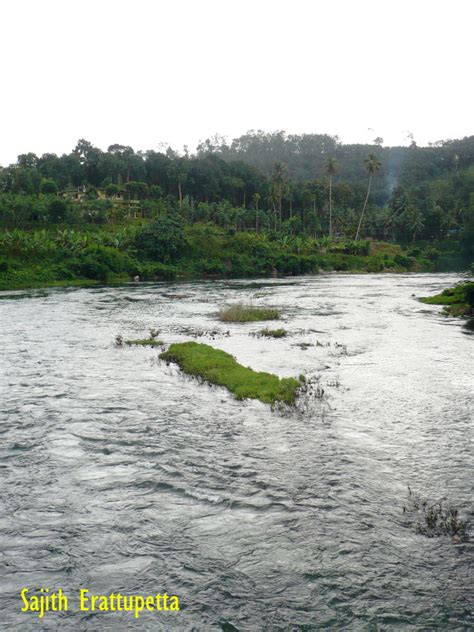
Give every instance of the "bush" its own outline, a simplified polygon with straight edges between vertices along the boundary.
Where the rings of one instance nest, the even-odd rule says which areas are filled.
[[[208,275],[225,275],[227,270],[222,262],[217,260],[206,260],[199,261],[199,270],[201,274]]]
[[[395,255],[394,260],[395,264],[400,267],[407,268],[405,269],[410,269],[412,261],[411,261],[410,257],[399,253]]]
[[[107,267],[108,270],[114,273],[123,273],[134,274],[137,270],[137,265],[129,255],[115,248],[107,246],[103,246],[94,244],[84,249],[81,254],[83,256],[95,259]]]
[[[55,280],[73,280],[76,276],[73,270],[71,270],[68,266],[64,265],[59,265],[54,268],[54,272]]]
[[[293,254],[282,254],[272,259],[275,268],[282,274],[297,275],[312,271],[314,267],[314,261],[309,257],[304,257]]]
[[[366,271],[374,273],[383,271],[384,265],[383,261],[377,259],[373,259],[368,262],[366,266]]]
[[[435,268],[433,262],[428,259],[423,257],[418,260],[419,265],[422,266],[423,269],[428,270],[434,270]]]
[[[41,182],[40,187],[40,192],[44,194],[57,194],[58,190],[58,187],[55,181],[51,179],[45,179]]]
[[[284,329],[282,328],[278,329],[274,329],[272,330],[267,327],[267,328],[263,329],[258,332],[258,336],[262,337],[266,337],[281,338],[286,337],[288,332]]]
[[[366,240],[367,241],[357,241],[335,242],[331,244],[329,248],[329,252],[333,252],[340,253],[363,256],[366,256],[370,254],[370,241]]]
[[[474,282],[466,282],[444,290],[441,294],[433,296],[421,298],[421,302],[428,304],[443,305],[445,310],[450,314],[456,316],[468,314],[474,305]]]
[[[108,214],[112,207],[112,203],[108,200],[93,199],[88,196],[87,200],[82,203],[81,208],[81,214],[77,214],[77,208],[75,214],[70,213],[69,216],[70,220],[75,221],[79,218],[90,223],[97,224],[105,224],[108,219]]]
[[[332,265],[332,269],[336,271],[346,271],[350,269],[350,265],[348,261],[344,258],[341,256],[333,256],[331,259]]]
[[[162,188],[158,185],[151,185],[149,188],[149,195],[150,199],[155,200],[162,198],[163,192],[162,193]]]
[[[73,263],[72,268],[79,275],[86,278],[100,281],[106,283],[108,280],[110,273],[109,269],[101,262],[91,256],[89,256],[78,262]]]
[[[97,245],[91,245],[86,248],[71,261],[66,266],[75,274],[87,278],[106,282],[112,273],[115,274],[125,273],[132,276],[138,272],[138,266],[130,256],[112,247]]]
[[[228,247],[239,253],[245,253],[260,259],[268,257],[271,249],[270,245],[263,235],[252,233],[245,233],[241,232],[234,235],[227,243]]]
[[[52,222],[57,222],[64,221],[68,214],[69,207],[65,200],[59,198],[55,198],[49,203],[48,210],[50,217]]]
[[[108,183],[104,188],[105,194],[107,198],[110,198],[118,195],[122,190],[118,185],[112,183]]]
[[[149,281],[161,280],[172,281],[176,279],[177,275],[177,270],[173,266],[164,264],[146,262],[148,263],[143,263],[138,266],[138,274],[141,276],[142,280]]]
[[[136,244],[139,253],[145,258],[168,263],[179,258],[183,250],[186,243],[185,235],[181,220],[167,216],[157,218],[152,224],[146,227],[137,235]]]
[[[425,257],[431,261],[437,261],[439,258],[441,253],[436,248],[432,247],[428,247],[425,251]]]
[[[225,249],[225,240],[221,231],[212,226],[199,224],[186,227],[186,247],[183,256],[196,260],[205,260],[203,259],[215,260],[222,259],[223,253]]]
[[[251,322],[267,320],[273,320],[281,318],[278,309],[263,307],[258,307],[250,305],[238,304],[226,308],[222,308],[219,312],[218,317],[222,322]]]
[[[471,307],[474,307],[474,282],[471,282],[464,284],[463,289],[464,299],[467,304]]]

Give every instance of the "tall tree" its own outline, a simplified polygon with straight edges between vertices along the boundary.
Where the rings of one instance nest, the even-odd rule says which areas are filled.
[[[167,168],[167,172],[168,178],[173,187],[174,190],[177,190],[180,210],[182,208],[183,202],[183,193],[182,186],[186,179],[188,174],[188,168],[189,166],[188,159],[176,157],[171,158]],[[200,174],[206,181],[206,173]],[[207,176],[207,181],[211,181],[211,176]],[[201,166],[202,167],[206,167],[203,160]],[[194,161],[194,165],[196,166],[196,161]]]
[[[370,194],[373,176],[380,170],[381,164],[377,158],[374,154],[369,154],[364,161],[365,166],[368,173],[369,177],[367,192],[363,207],[359,221],[355,237],[356,242],[359,238],[360,232],[366,208]]]
[[[325,165],[325,170],[329,178],[329,237],[332,238],[332,218],[333,214],[332,211],[332,177],[336,174],[338,166],[338,161],[333,157],[329,157]]]
[[[274,197],[276,200],[278,205],[279,219],[280,227],[282,222],[282,201],[284,189],[286,182],[286,177],[285,173],[286,169],[285,165],[281,162],[277,161],[274,164],[273,172],[271,178]]]
[[[135,153],[132,147],[119,144],[113,144],[108,147],[108,153],[119,158],[120,160],[126,168],[126,183],[130,182],[131,178],[132,160]]]

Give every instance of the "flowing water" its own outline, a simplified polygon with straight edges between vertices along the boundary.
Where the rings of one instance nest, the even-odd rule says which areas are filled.
[[[461,278],[455,274],[387,275],[326,275],[279,280],[130,285],[126,287],[1,293],[0,307],[1,388],[0,433],[0,628],[7,630],[378,630],[473,630],[473,543],[456,542],[449,536],[430,538],[419,534],[403,512],[408,485],[428,499],[448,498],[472,524],[473,453],[472,449],[473,337],[458,320],[441,316],[439,307],[422,305],[414,297],[438,292]],[[236,402],[225,389],[203,385],[159,361],[157,348],[114,348],[114,336],[145,337],[151,327],[160,329],[165,343],[193,339],[230,351],[242,364],[286,376],[303,374],[317,378],[324,395],[303,412],[278,412],[257,401]],[[78,612],[78,592],[82,587],[96,594],[174,594],[180,596],[180,613],[146,612],[137,620],[131,613]],[[225,303],[248,301],[280,307],[289,337],[277,340],[251,336],[266,324],[229,324],[217,322],[216,311]],[[19,592],[23,588],[61,590],[70,597],[69,612],[47,613],[40,621],[34,613],[22,613]]]

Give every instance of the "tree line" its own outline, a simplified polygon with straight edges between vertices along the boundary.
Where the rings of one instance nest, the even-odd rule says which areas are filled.
[[[209,139],[199,145],[195,154],[177,152],[170,148],[160,151],[136,151],[128,146],[113,144],[105,152],[82,138],[68,155],[22,153],[16,163],[0,169],[0,223],[5,227],[53,222],[85,222],[100,223],[126,220],[131,210],[117,205],[117,198],[139,201],[141,217],[151,217],[164,214],[178,214],[187,222],[210,222],[231,230],[274,231],[291,235],[342,236],[358,239],[363,236],[403,241],[419,239],[442,239],[452,232],[469,231],[474,221],[474,137],[440,142],[428,147],[417,147],[413,140],[411,147],[383,147],[380,137],[370,145],[346,145],[330,135],[287,135],[283,132],[251,132],[229,143],[220,137]],[[80,189],[83,193],[81,205],[73,203],[65,194],[72,189]]]

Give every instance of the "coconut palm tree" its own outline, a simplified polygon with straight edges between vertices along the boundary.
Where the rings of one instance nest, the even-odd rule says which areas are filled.
[[[325,166],[325,170],[329,178],[329,237],[332,238],[332,177],[336,174],[338,167],[338,162],[334,157],[330,157],[326,162]]]
[[[415,242],[417,234],[421,233],[425,226],[422,215],[421,211],[411,205],[407,213],[406,222],[408,230],[412,233],[412,238],[413,242]]]
[[[274,198],[278,203],[279,219],[280,227],[282,223],[282,201],[284,190],[286,183],[286,177],[285,173],[286,167],[282,162],[275,162],[273,172],[271,176],[272,186],[273,191],[272,191]]]
[[[356,232],[355,239],[357,241],[359,237],[364,215],[370,194],[371,186],[373,177],[375,173],[379,171],[381,164],[377,158],[374,154],[369,154],[367,158],[364,161],[366,169],[369,174],[369,179],[367,192],[363,207]]]

